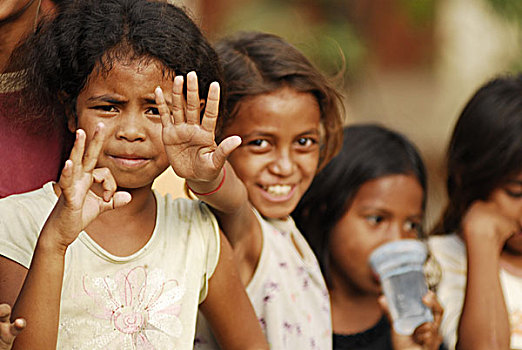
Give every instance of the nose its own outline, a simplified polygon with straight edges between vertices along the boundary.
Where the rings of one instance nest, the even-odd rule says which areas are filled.
[[[269,167],[270,171],[275,174],[279,176],[287,176],[291,175],[294,171],[295,163],[290,152],[285,150],[284,151],[278,152],[275,159],[271,163]]]
[[[116,135],[117,139],[124,140],[131,142],[140,141],[145,141],[145,131],[142,122],[144,118],[138,113],[125,113],[120,116],[119,121],[118,129]]]
[[[392,223],[389,227],[389,231],[387,236],[387,238],[388,236],[390,241],[394,241],[403,239],[412,238],[416,238],[416,237],[412,232],[407,230],[404,225],[404,224],[398,222],[396,223]]]

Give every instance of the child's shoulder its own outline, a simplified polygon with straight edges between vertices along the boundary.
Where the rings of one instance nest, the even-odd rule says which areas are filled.
[[[456,234],[452,233],[453,234],[429,236],[428,244],[430,251],[441,265],[443,268],[462,269],[466,267],[466,249],[464,241]]]
[[[0,209],[1,217],[4,218],[11,216],[29,215],[30,217],[43,215],[44,217],[48,216],[55,204],[58,198],[54,191],[53,182],[48,182],[38,189],[29,192],[18,194],[14,194],[4,198],[0,199]]]

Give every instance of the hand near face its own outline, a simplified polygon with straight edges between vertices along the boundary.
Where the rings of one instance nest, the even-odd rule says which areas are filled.
[[[117,192],[116,182],[107,168],[95,168],[105,138],[103,124],[99,123],[96,128],[93,136],[86,149],[86,134],[81,128],[76,131],[76,140],[69,158],[66,162],[58,184],[61,190],[61,195],[46,225],[52,224],[59,231],[58,243],[66,247],[73,242],[81,231],[102,212],[120,207],[130,202],[131,198],[130,194],[126,192]]]
[[[515,220],[504,215],[498,204],[492,201],[475,201],[469,208],[462,221],[462,232],[465,240],[468,244],[472,241],[477,243],[486,244],[497,248],[499,253],[502,249],[506,241],[513,235],[521,229]]]
[[[195,72],[190,72],[187,76],[187,96],[186,103],[183,94],[183,76],[177,76],[174,81],[172,96],[172,107],[168,106],[162,90],[158,87],[155,92],[156,99],[163,127],[162,136],[166,152],[171,165],[178,176],[197,182],[210,182],[218,178],[227,158],[233,150],[240,146],[241,140],[238,136],[231,136],[221,142],[218,147],[215,141],[215,131],[218,113],[220,90],[219,84],[215,82],[210,85],[208,96],[203,117],[200,123],[200,103],[198,88],[197,76]]]
[[[429,291],[423,298],[423,303],[432,310],[434,320],[423,324],[417,327],[412,335],[401,335],[392,330],[392,342],[394,350],[438,350],[442,342],[442,337],[439,331],[442,318],[443,310],[434,293]],[[378,300],[391,323],[392,323],[387,303],[383,295]]]
[[[0,350],[7,350],[11,349],[13,343],[17,335],[24,329],[26,325],[26,321],[20,318],[16,319],[13,323],[10,322],[11,310],[10,306],[7,304],[0,304]]]

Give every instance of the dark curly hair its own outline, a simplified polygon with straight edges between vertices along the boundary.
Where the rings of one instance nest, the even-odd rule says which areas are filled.
[[[307,239],[318,259],[325,278],[329,283],[329,242],[331,231],[348,209],[361,186],[367,182],[384,176],[400,174],[411,174],[417,179],[423,190],[423,212],[426,206],[427,178],[425,167],[418,150],[406,137],[399,133],[378,125],[368,124],[345,127],[342,151],[328,163],[324,169],[317,174],[308,190],[305,194],[292,214],[297,226]]]
[[[447,192],[449,201],[440,221],[433,230],[433,234],[448,234],[459,230],[461,220],[470,205],[477,200],[486,200],[495,188],[501,186],[512,177],[522,171],[522,73],[497,77],[487,82],[477,90],[465,106],[456,123],[449,145],[447,153]]]
[[[67,110],[75,112],[76,99],[86,84],[93,71],[106,75],[118,61],[128,61],[138,60],[147,63],[153,61],[159,63],[166,75],[185,75],[191,71],[196,71],[198,75],[200,97],[206,99],[211,82],[216,81],[222,84],[222,74],[217,55],[196,25],[182,9],[163,1],[139,0],[81,0],[64,7],[62,11],[52,20],[44,21],[38,28],[35,34],[26,40],[24,64],[27,69],[27,101],[41,112],[46,112],[56,116],[56,100]]]
[[[291,87],[297,91],[311,93],[316,97],[320,108],[322,125],[324,129],[324,137],[321,147],[319,169],[323,167],[339,150],[342,142],[342,127],[344,115],[344,108],[341,95],[332,85],[310,62],[299,50],[281,38],[272,34],[257,32],[241,32],[220,41],[215,45],[224,71],[227,99],[226,114],[218,123],[218,138],[223,137],[222,133],[226,127],[232,123],[239,110],[240,104],[245,98],[272,92],[285,86]]]

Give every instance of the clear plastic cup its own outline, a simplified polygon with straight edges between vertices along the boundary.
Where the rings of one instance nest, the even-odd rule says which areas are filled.
[[[427,286],[423,270],[423,265],[427,257],[427,249],[424,243],[413,239],[405,239],[384,244],[374,250],[368,259],[374,272],[378,274],[385,297],[388,303],[395,331],[400,334],[409,335],[422,323],[434,321],[431,310],[422,302],[422,298],[427,292]]]

